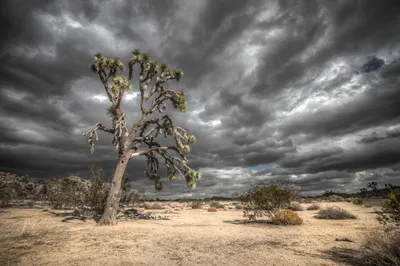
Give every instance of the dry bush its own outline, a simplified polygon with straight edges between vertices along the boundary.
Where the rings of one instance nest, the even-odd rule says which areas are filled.
[[[239,210],[243,209],[243,206],[240,204],[236,204],[235,207],[235,209]]]
[[[370,204],[364,204],[364,207],[369,208],[374,207]]]
[[[209,205],[210,207],[214,207],[217,208],[215,207],[222,205],[217,201],[211,201]]]
[[[296,211],[302,211],[304,210],[300,203],[292,203],[287,207],[286,208],[287,210]]]
[[[314,203],[315,204],[310,205],[307,209],[308,210],[319,210],[320,208],[320,206],[319,205]]]
[[[346,198],[345,200],[346,202],[351,203],[354,198]]]
[[[396,230],[391,231],[373,232],[366,237],[361,247],[362,253],[361,251],[360,260],[363,261],[363,265],[385,266],[389,266],[393,265],[400,266],[400,231]]]
[[[8,208],[12,205],[10,203],[12,199],[12,195],[8,190],[7,188],[3,188],[5,189],[0,189],[0,208]]]
[[[299,203],[312,203],[313,199],[311,198],[300,198],[299,201]]]
[[[388,195],[388,199],[381,202],[382,208],[382,210],[378,212],[378,216],[377,219],[379,223],[387,227],[395,227],[400,226],[400,189],[393,189],[391,188]]]
[[[75,209],[85,207],[85,199],[88,192],[89,186],[89,182],[78,177],[74,176],[67,176],[69,177],[57,178],[52,178],[46,182],[47,190],[47,199],[50,203],[51,207],[56,209],[61,208],[71,208]]]
[[[364,202],[362,198],[355,198],[352,200],[352,204],[357,205],[362,205]]]
[[[282,186],[277,184],[267,184],[261,183],[251,187],[248,191],[243,194],[239,196],[241,202],[243,206],[244,217],[247,217],[251,220],[253,220],[264,215],[268,217],[272,217],[274,213],[287,206],[296,195],[295,191],[291,188]]]
[[[344,219],[356,219],[357,217],[346,210],[340,207],[336,206],[331,206],[333,207],[328,207],[319,211],[318,215],[315,216],[315,218],[322,219],[343,220]]]
[[[206,210],[209,212],[217,212],[217,208],[215,207],[210,207]]]
[[[345,200],[342,196],[336,195],[329,195],[326,199],[326,201],[331,202],[344,202]]]
[[[202,207],[203,203],[200,201],[193,201],[190,205],[191,208],[194,209],[200,209]]]
[[[303,221],[302,219],[297,213],[290,210],[280,210],[271,217],[272,224],[273,223],[279,225],[299,225],[303,223]]]
[[[149,203],[145,203],[143,204],[143,208],[150,210],[165,209],[160,203],[156,202],[155,202],[151,204]]]

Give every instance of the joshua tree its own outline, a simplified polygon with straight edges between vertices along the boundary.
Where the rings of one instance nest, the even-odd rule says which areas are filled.
[[[375,197],[377,194],[378,183],[376,182],[371,182],[367,184],[367,188],[371,188],[374,193]]]
[[[174,179],[177,174],[185,178],[189,188],[195,188],[196,182],[200,177],[199,173],[188,167],[186,156],[190,151],[190,144],[195,143],[196,139],[193,135],[189,135],[185,129],[175,124],[169,115],[154,116],[157,112],[162,114],[166,109],[166,103],[170,101],[173,107],[181,111],[187,111],[186,92],[180,92],[169,89],[165,86],[166,82],[172,80],[180,81],[184,72],[180,70],[170,70],[165,63],[159,66],[157,62],[151,59],[148,54],[143,54],[136,48],[129,62],[129,76],[117,75],[117,71],[121,73],[125,66],[119,58],[109,58],[99,53],[96,54],[90,66],[93,72],[97,73],[104,87],[111,105],[106,111],[112,122],[112,127],[108,128],[99,123],[82,135],[89,136],[90,152],[94,152],[94,136],[98,140],[97,130],[103,131],[113,135],[113,141],[114,151],[118,153],[118,161],[114,173],[104,212],[98,224],[103,225],[116,225],[116,216],[121,196],[121,188],[122,180],[128,161],[136,157],[143,156],[147,157],[147,167],[145,173],[149,179],[154,181],[156,190],[161,190],[163,186],[159,173],[159,159],[163,160],[170,180]],[[139,74],[138,80],[140,96],[140,106],[141,118],[128,129],[125,114],[121,109],[121,102],[126,92],[132,89],[131,81],[135,65],[138,66]],[[166,138],[172,138],[174,145],[168,146],[161,145],[156,141],[157,137],[162,135]]]

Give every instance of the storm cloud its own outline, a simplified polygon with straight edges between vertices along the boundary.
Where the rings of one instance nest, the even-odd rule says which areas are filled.
[[[144,176],[145,161],[141,159],[131,161],[126,172],[134,187],[146,189],[151,196],[162,198],[189,196],[197,197],[228,196],[261,181],[279,181],[296,183],[305,194],[316,194],[327,190],[356,191],[370,181],[398,184],[400,175],[400,6],[396,0],[368,1],[302,1],[178,0],[165,2],[157,1],[96,0],[84,1],[1,1],[0,20],[2,24],[0,63],[0,170],[40,178],[70,174],[87,175],[89,163],[102,166],[110,176],[116,162],[116,154],[112,151],[111,137],[101,133],[93,154],[88,154],[89,146],[82,134],[98,123],[111,124],[105,112],[108,105],[100,80],[88,68],[96,51],[111,57],[120,57],[125,64],[136,47],[161,62],[184,71],[184,79],[179,83],[169,83],[170,88],[185,89],[188,94],[188,111],[184,113],[170,111],[177,124],[182,125],[198,138],[189,158],[189,165],[203,174],[195,190],[188,189],[183,179],[165,182],[165,190],[156,194],[151,181]],[[131,126],[138,118],[138,98],[136,89],[121,103]]]

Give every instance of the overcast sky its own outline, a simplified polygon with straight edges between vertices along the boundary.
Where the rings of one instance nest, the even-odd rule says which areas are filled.
[[[120,57],[126,65],[133,49],[137,48],[173,68],[183,69],[185,78],[179,83],[169,82],[169,88],[185,89],[188,94],[189,110],[185,113],[171,112],[174,119],[198,138],[188,162],[191,167],[200,170],[202,177],[195,190],[188,189],[182,177],[165,183],[163,192],[156,193],[152,182],[146,179],[143,172],[145,160],[131,160],[126,174],[136,187],[146,189],[150,196],[165,198],[180,196],[206,197],[231,195],[261,181],[293,182],[307,195],[332,190],[346,192],[356,191],[369,182],[400,184],[400,4],[398,0],[362,1],[345,0],[341,1],[246,1],[238,0],[124,1],[120,0],[44,1],[2,0],[1,4],[0,105],[0,170],[40,178],[70,174],[87,176],[89,164],[97,164],[111,174],[117,159],[107,133],[101,132],[93,154],[89,154],[88,138],[81,135],[97,123],[111,125],[105,110],[109,106],[101,82],[89,68],[95,52],[111,57]],[[137,86],[122,103],[130,125],[138,118]]]

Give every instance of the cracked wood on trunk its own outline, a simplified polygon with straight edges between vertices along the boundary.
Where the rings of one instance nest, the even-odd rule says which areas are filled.
[[[117,223],[116,216],[119,206],[121,195],[121,191],[122,179],[127,166],[128,160],[126,155],[119,157],[117,166],[115,170],[113,178],[107,200],[106,206],[103,213],[102,217],[98,223],[98,225],[116,225]]]

